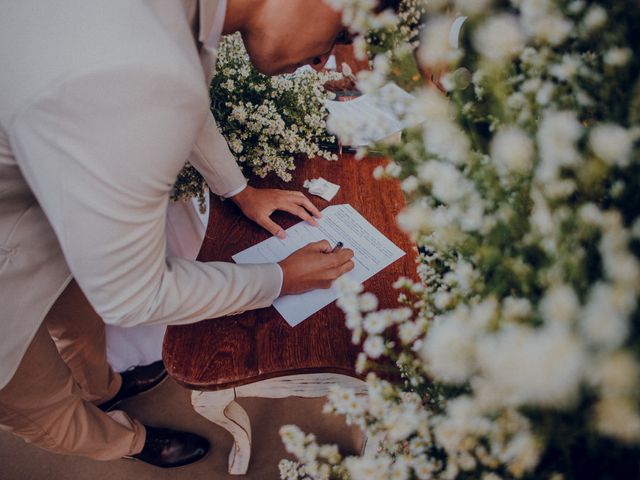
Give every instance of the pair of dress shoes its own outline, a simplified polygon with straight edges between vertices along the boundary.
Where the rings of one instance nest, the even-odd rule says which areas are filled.
[[[142,461],[159,467],[166,468],[178,467],[192,463],[204,457],[208,451],[210,446],[208,440],[201,436],[192,433],[163,428],[152,427],[145,425],[146,435],[144,447],[140,453],[126,457]],[[157,386],[168,376],[162,360],[148,365],[133,368],[121,373],[122,379],[121,387],[115,396],[110,400],[99,405],[97,407],[106,412],[113,409],[122,401],[150,390]]]

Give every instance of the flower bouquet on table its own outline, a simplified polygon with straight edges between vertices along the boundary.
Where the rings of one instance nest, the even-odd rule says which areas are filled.
[[[379,310],[372,295],[345,280],[337,284],[344,294],[339,301],[354,339],[363,349],[355,368],[367,376],[369,399],[358,398],[351,391],[335,388],[325,409],[341,414],[380,442],[376,456],[346,457],[290,425],[281,431],[287,450],[297,459],[281,461],[281,477],[288,479],[574,479],[639,478],[640,447],[640,56],[640,4],[634,0],[607,2],[574,0],[450,1],[429,1],[417,56],[423,70],[445,70],[446,95],[431,87],[413,90],[419,100],[406,107],[405,115],[425,114],[427,120],[393,145],[377,145],[394,161],[375,174],[400,180],[409,204],[396,220],[420,246],[419,282],[398,278],[399,309]],[[404,55],[401,44],[394,52],[378,52],[373,71],[362,75],[360,86],[380,85],[398,73],[393,59]],[[334,0],[359,21],[362,31],[379,24],[367,1]],[[454,51],[448,42],[453,10],[468,17],[461,31],[460,48]],[[471,82],[458,82],[455,76],[459,68],[469,69]]]
[[[290,181],[296,158],[302,155],[309,158],[320,157],[329,160],[337,159],[335,154],[321,148],[322,144],[332,143],[334,139],[326,130],[325,120],[328,115],[323,102],[333,94],[324,90],[325,82],[342,78],[341,74],[334,72],[317,72],[311,69],[300,70],[292,74],[268,77],[257,72],[252,65],[239,35],[235,34],[222,39],[219,46],[216,70],[210,89],[211,97],[211,110],[218,126],[240,166],[256,175],[263,177],[272,172],[285,181]],[[191,165],[187,164],[178,176],[172,197],[175,201],[195,196],[204,199],[205,180]]]

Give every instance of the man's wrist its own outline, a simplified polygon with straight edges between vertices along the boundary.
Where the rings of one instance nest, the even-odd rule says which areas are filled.
[[[224,194],[223,196],[225,199],[229,199],[235,197],[246,189],[248,185],[249,184],[245,182],[243,185]]]

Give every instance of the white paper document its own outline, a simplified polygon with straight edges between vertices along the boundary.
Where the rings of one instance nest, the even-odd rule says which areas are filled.
[[[285,258],[295,251],[309,243],[327,239],[333,247],[338,241],[354,251],[354,269],[346,275],[355,281],[363,282],[406,254],[372,225],[349,204],[328,206],[322,211],[323,217],[318,220],[319,226],[315,227],[305,222],[301,222],[286,230],[287,235],[284,240],[272,237],[232,256],[235,262],[240,264],[253,263],[275,263]],[[336,288],[327,289],[319,289],[300,294],[283,296],[275,300],[273,305],[291,326],[295,326],[339,297]]]
[[[414,126],[422,122],[425,118],[409,118],[404,115],[416,101],[415,97],[405,91],[394,83],[388,83],[377,91],[363,95],[353,100],[347,101],[336,101],[326,100],[325,105],[330,114],[327,124],[328,130],[333,132],[332,124],[341,125],[343,128],[337,128],[342,134],[343,144],[355,147],[367,146],[373,143],[387,139],[407,128]],[[347,139],[345,137],[345,132],[350,132]]]

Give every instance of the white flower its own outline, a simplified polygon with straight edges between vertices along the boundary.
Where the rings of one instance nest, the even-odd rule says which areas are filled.
[[[367,364],[368,359],[365,353],[364,352],[360,352],[357,357],[355,367],[357,373],[361,374],[365,371]]]
[[[579,308],[579,304],[577,296],[572,288],[566,285],[557,285],[548,289],[541,301],[539,307],[542,315],[547,322],[556,322],[561,324],[565,324],[573,321],[576,317]]]
[[[614,67],[622,67],[627,65],[632,56],[632,51],[628,48],[621,48],[613,48],[607,51],[604,56],[604,62],[608,65]]]
[[[419,205],[411,205],[403,210],[398,214],[396,219],[399,227],[406,232],[411,233],[418,232],[426,226],[426,218],[428,214],[427,209]]]
[[[505,320],[509,322],[513,322],[525,319],[532,313],[532,307],[530,301],[525,298],[507,297],[503,300],[502,307],[502,315]]]
[[[640,439],[640,415],[633,402],[623,397],[606,397],[597,404],[596,409],[596,424],[599,431],[608,436],[616,438],[624,442],[633,443],[637,443]]]
[[[549,104],[552,98],[553,94],[555,90],[555,85],[550,82],[544,82],[537,92],[535,96],[536,102],[540,105],[545,106]]]
[[[533,230],[542,236],[546,237],[550,237],[553,232],[555,224],[554,223],[549,206],[544,197],[538,190],[532,190],[531,195],[533,202],[533,207],[530,220]]]
[[[461,258],[456,263],[453,270],[445,275],[445,282],[450,283],[455,283],[462,292],[467,293],[476,277],[473,267],[470,263]]]
[[[417,110],[416,115],[419,117],[425,118],[427,122],[431,121],[448,120],[455,118],[455,109],[449,100],[438,90],[434,88],[427,88],[420,91],[417,96],[417,100],[414,104]]]
[[[328,398],[330,405],[337,413],[354,416],[361,415],[365,410],[365,400],[355,394],[354,390],[349,388],[344,388],[336,385],[332,385],[329,391]]]
[[[591,203],[586,203],[580,207],[579,211],[579,215],[582,221],[588,224],[599,225],[603,220],[603,216],[600,210],[595,204]]]
[[[335,281],[333,285],[337,288],[340,293],[344,295],[352,294],[356,294],[362,292],[363,288],[362,284],[353,280],[346,276],[341,276]]]
[[[416,322],[408,321],[400,324],[398,331],[398,336],[400,340],[404,345],[408,345],[412,343],[423,333],[423,329],[421,325]]]
[[[567,81],[576,76],[580,67],[581,67],[582,63],[580,59],[577,55],[573,55],[565,54],[562,59],[562,63],[552,65],[549,69],[549,73],[553,76],[559,80],[563,81]]]
[[[467,162],[469,154],[470,142],[466,135],[455,123],[448,121],[427,121],[424,128],[424,141],[426,150],[456,165],[461,165]]]
[[[497,163],[499,167],[509,172],[513,172],[522,174],[531,171],[534,149],[533,142],[527,134],[517,127],[508,127],[499,131],[494,137],[491,144],[491,157]]]
[[[307,440],[311,440],[311,437],[308,438],[300,428],[294,425],[285,425],[280,428],[279,433],[283,441],[286,450],[299,458],[303,457],[305,452],[305,444]]]
[[[439,16],[429,20],[423,30],[418,56],[420,62],[425,68],[436,67],[451,63],[456,58],[457,54],[450,45],[449,36],[451,25],[450,20],[445,16]]]
[[[409,466],[406,459],[403,457],[397,457],[391,467],[389,474],[389,480],[409,480]]]
[[[418,179],[414,176],[413,175],[406,177],[401,183],[401,187],[404,192],[409,193],[413,192],[414,191],[418,188],[419,184]]]
[[[543,16],[528,23],[525,19],[524,24],[528,26],[528,29],[537,40],[548,43],[553,46],[557,46],[564,42],[572,30],[573,26],[572,22],[558,14],[552,14]]]
[[[453,164],[436,161],[428,161],[419,167],[418,175],[423,182],[431,184],[432,194],[439,200],[445,203],[452,203],[461,199],[465,194],[467,190],[467,182],[460,171]]]
[[[541,88],[542,82],[539,77],[536,77],[525,80],[527,81],[523,82],[520,88],[523,93],[531,94],[537,92]]]
[[[491,7],[493,0],[456,0],[455,4],[456,6],[455,11],[463,15],[470,16],[475,16],[483,14]]]
[[[600,360],[595,366],[593,370],[593,378],[595,383],[599,386],[603,396],[617,396],[632,395],[637,390],[640,379],[640,368],[632,353],[625,351],[618,351]]]
[[[586,4],[584,0],[573,0],[567,7],[568,12],[575,15],[581,13],[584,9],[586,6]]]
[[[382,333],[389,325],[388,316],[381,312],[371,312],[366,315],[363,324],[364,330],[371,335],[376,335]]]
[[[560,408],[570,406],[576,399],[585,366],[585,354],[582,344],[564,327],[547,327],[537,330],[526,327],[510,325],[495,335],[488,335],[480,339],[477,349],[477,363],[482,372],[486,384],[485,389],[493,395],[496,401],[503,405],[535,405]]]
[[[356,480],[388,480],[389,476],[389,470],[391,463],[391,458],[382,454],[380,454],[375,457],[368,456],[358,457],[350,457],[345,460],[344,464],[348,471],[351,479]]]
[[[374,310],[378,307],[378,300],[376,296],[370,292],[366,292],[359,296],[359,307],[362,312],[370,312]]]
[[[602,283],[598,283],[590,291],[588,300],[583,310],[579,326],[584,337],[593,345],[603,348],[612,349],[618,347],[627,337],[629,330],[627,315],[616,306],[615,293],[611,287]]]
[[[611,165],[625,166],[628,165],[631,154],[633,144],[633,140],[629,131],[615,124],[603,124],[594,128],[589,135],[589,145],[593,152],[600,158]]]
[[[536,171],[536,175],[542,183],[552,180],[557,176],[559,167],[576,166],[580,158],[575,146],[582,133],[582,128],[574,112],[566,111],[548,112],[544,114],[537,136],[537,141],[541,159],[541,163]]]
[[[459,315],[444,315],[436,318],[428,332],[421,352],[421,356],[431,373],[445,382],[458,384],[466,382],[475,369],[475,335],[469,324]]]
[[[283,480],[298,480],[301,478],[298,472],[299,463],[290,460],[282,459],[278,464],[280,479]]]
[[[495,62],[503,62],[518,55],[524,47],[525,43],[525,38],[522,32],[522,28],[517,19],[514,15],[504,14],[489,17],[479,28],[474,31],[473,38],[473,43],[476,50],[484,57],[490,61]]]
[[[375,359],[379,358],[385,351],[385,346],[384,341],[382,337],[378,335],[374,335],[372,336],[368,336],[363,345],[363,350],[370,358]]]
[[[508,465],[508,469],[516,478],[520,478],[524,473],[532,470],[538,463],[541,453],[540,447],[533,436],[528,432],[519,432],[509,442],[504,450],[500,455],[501,459]]]
[[[387,431],[387,436],[390,441],[397,442],[405,439],[418,430],[422,425],[427,423],[428,415],[423,406],[413,402],[405,401],[396,405],[392,405],[385,413],[383,421]]]
[[[586,32],[590,33],[602,27],[606,23],[608,18],[607,13],[605,9],[598,5],[594,5],[589,8],[583,19],[582,25]]]
[[[484,473],[482,477],[482,480],[502,480],[502,477],[501,477],[496,474],[492,472],[488,472],[490,473]]]

